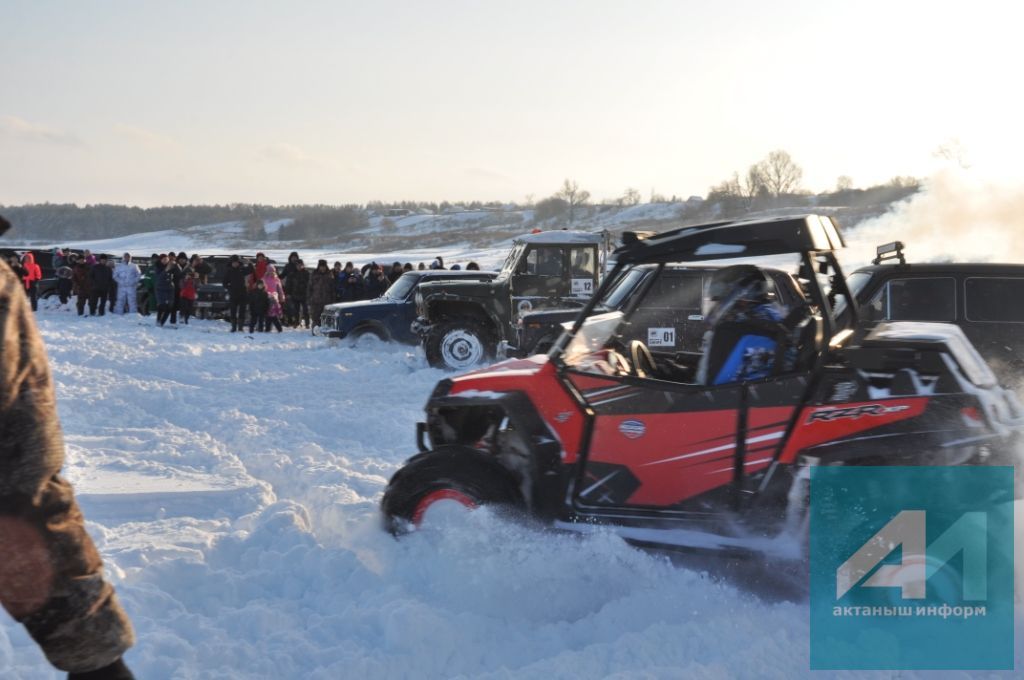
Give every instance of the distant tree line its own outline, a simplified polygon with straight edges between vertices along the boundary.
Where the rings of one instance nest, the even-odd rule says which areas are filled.
[[[838,177],[835,191],[813,195],[799,186],[804,172],[786,150],[774,150],[760,161],[751,165],[742,177],[737,171],[729,178],[710,188],[702,208],[702,212],[710,212],[719,217],[735,217],[761,209],[811,206],[831,203],[848,206],[887,203],[905,198],[919,190],[920,182],[915,177],[897,176],[885,184],[862,189],[854,188],[852,179],[845,175]]]
[[[314,211],[305,211],[291,223],[281,227],[279,234],[280,240],[291,241],[328,240],[344,238],[349,236],[354,232],[368,226],[367,212],[359,205],[348,205]]]
[[[279,230],[277,238],[286,241],[337,241],[369,226],[371,217],[380,217],[383,233],[394,232],[396,225],[393,219],[407,212],[441,214],[462,210],[492,211],[495,225],[524,220],[518,205],[494,201],[436,202],[404,200],[391,202],[372,201],[364,205],[290,205],[274,206],[254,204],[193,205],[146,208],[107,204],[85,205],[47,203],[17,206],[0,206],[0,212],[15,225],[17,237],[38,240],[86,240],[228,222],[244,222],[246,238],[256,241],[267,238],[264,225],[268,220],[293,219]],[[854,187],[851,177],[839,176],[834,191],[813,195],[800,187],[804,170],[781,148],[750,166],[742,176],[739,172],[711,187],[705,197],[694,196],[685,201],[674,195],[670,198],[651,190],[648,203],[680,203],[680,216],[687,219],[712,218],[735,218],[756,210],[824,205],[858,206],[887,203],[905,198],[920,189],[918,179],[899,175],[885,184],[861,189]],[[619,196],[593,206],[590,192],[568,177],[554,194],[535,202],[530,195],[522,206],[533,208],[532,221],[543,226],[581,226],[596,212],[639,205],[643,200],[639,190],[630,186]]]

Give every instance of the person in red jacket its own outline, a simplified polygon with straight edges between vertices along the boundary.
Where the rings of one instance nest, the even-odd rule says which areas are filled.
[[[268,268],[270,264],[263,252],[258,252],[253,270],[248,277],[246,282],[247,288],[250,292],[255,289],[258,282],[263,280]]]
[[[29,252],[22,257],[21,265],[25,272],[22,278],[26,291],[31,301],[31,307],[33,311],[37,311],[38,306],[37,297],[37,283],[42,277],[41,269],[35,261],[33,253]]]
[[[180,290],[180,311],[183,316],[183,323],[187,325],[190,317],[193,314],[194,304],[197,297],[197,287],[199,275],[196,271],[192,270],[183,277]]]

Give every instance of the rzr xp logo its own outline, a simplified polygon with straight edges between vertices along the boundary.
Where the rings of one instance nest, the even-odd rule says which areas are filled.
[[[877,417],[908,410],[910,406],[905,404],[901,405],[886,406],[881,404],[870,404],[859,406],[836,408],[825,408],[817,410],[810,414],[807,423],[811,424],[817,422],[829,422],[841,419],[856,419],[866,416]]]
[[[925,599],[928,580],[959,553],[962,553],[962,567],[961,586],[963,600],[985,600],[987,593],[987,517],[985,512],[966,512],[930,545],[926,545],[926,512],[919,510],[904,510],[891,520],[836,570],[836,600],[840,599],[856,586],[863,588],[901,588],[902,599]],[[878,565],[897,548],[902,548],[901,563]]]

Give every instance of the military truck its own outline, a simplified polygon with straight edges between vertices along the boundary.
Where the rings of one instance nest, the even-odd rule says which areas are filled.
[[[412,326],[413,332],[420,338],[430,365],[451,370],[461,370],[494,358],[502,345],[515,344],[517,336],[517,322],[520,316],[536,309],[560,307],[582,307],[596,290],[602,272],[601,247],[606,235],[586,232],[561,230],[529,234],[516,238],[497,277],[490,281],[438,281],[419,284],[415,298],[417,317]]]

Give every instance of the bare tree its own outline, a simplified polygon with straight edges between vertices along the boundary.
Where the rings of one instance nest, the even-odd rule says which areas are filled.
[[[615,202],[620,206],[634,206],[639,204],[642,199],[640,192],[634,188],[630,187],[625,190],[623,195]]]
[[[895,176],[889,180],[888,185],[895,188],[911,188],[915,189],[919,187],[921,183],[918,179],[912,176]]]
[[[267,237],[264,220],[255,216],[246,220],[245,227],[246,238],[251,241],[264,241]]]
[[[755,165],[756,171],[764,187],[769,194],[776,197],[796,191],[802,177],[802,169],[795,163],[787,152],[783,150],[776,150],[769,153],[767,157]]]
[[[739,178],[738,173],[733,172],[733,176],[710,188],[706,199],[708,203],[718,205],[722,216],[729,217],[742,213],[750,208],[745,194],[746,190]]]
[[[850,191],[853,187],[853,182],[852,178],[846,175],[842,175],[837,178],[836,187],[836,192],[843,192]]]
[[[578,183],[565,178],[562,188],[554,196],[564,199],[568,205],[569,224],[573,224],[576,208],[586,205],[590,198],[590,192],[579,188]]]
[[[935,152],[933,152],[933,156],[948,162],[954,163],[962,169],[970,169],[971,165],[967,161],[967,149],[958,138],[952,138],[939,146]]]
[[[737,189],[737,193],[746,199],[748,208],[752,207],[754,202],[760,195],[769,193],[766,182],[759,164],[754,164],[748,170],[742,186],[735,173],[733,181]]]
[[[569,210],[569,205],[567,201],[559,196],[553,196],[537,202],[534,207],[534,220],[539,222],[550,219],[561,219]]]

